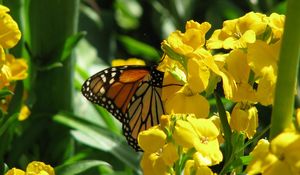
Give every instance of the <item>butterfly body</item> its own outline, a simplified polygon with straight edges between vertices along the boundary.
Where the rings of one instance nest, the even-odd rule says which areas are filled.
[[[157,70],[155,66],[121,66],[119,67],[112,67],[99,72],[94,75],[87,80],[85,82],[82,87],[82,92],[85,97],[92,102],[97,104],[105,108],[122,123],[123,132],[130,146],[131,146],[136,150],[140,150],[137,141],[138,133],[149,128],[150,127],[159,124],[160,115],[164,114],[164,110],[161,99],[161,93],[163,85],[163,81],[164,73]]]

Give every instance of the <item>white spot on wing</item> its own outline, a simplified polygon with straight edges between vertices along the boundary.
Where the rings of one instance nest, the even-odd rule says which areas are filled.
[[[104,75],[102,78],[103,83],[104,82],[106,82],[106,77]]]
[[[114,81],[113,77],[111,80],[110,78],[109,84],[112,84]]]
[[[100,93],[103,94],[105,93],[105,90],[103,86],[100,90]]]

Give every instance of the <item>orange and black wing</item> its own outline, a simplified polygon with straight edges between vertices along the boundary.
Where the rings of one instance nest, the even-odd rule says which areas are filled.
[[[99,72],[88,79],[82,86],[82,92],[85,97],[92,102],[98,104],[106,109],[122,123],[124,134],[129,144],[136,150],[140,150],[137,141],[138,133],[149,128],[150,127],[159,124],[160,115],[164,114],[164,110],[161,98],[162,83],[164,74],[153,67],[139,66],[122,66],[120,67],[112,67]]]

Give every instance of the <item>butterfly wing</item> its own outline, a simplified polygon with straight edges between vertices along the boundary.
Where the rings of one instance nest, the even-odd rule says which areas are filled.
[[[129,144],[136,150],[140,150],[137,141],[138,133],[150,127],[158,124],[160,116],[164,113],[163,105],[161,99],[161,91],[163,78],[164,74],[153,67],[139,66],[122,66],[120,67],[112,67],[99,72],[88,79],[82,86],[82,93],[87,99],[105,108],[122,123],[123,128],[123,132]]]

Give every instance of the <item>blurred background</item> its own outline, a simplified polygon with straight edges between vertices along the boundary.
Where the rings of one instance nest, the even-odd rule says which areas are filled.
[[[82,83],[91,75],[111,65],[111,61],[116,58],[126,59],[133,57],[142,59],[150,64],[158,61],[162,55],[160,44],[172,31],[179,30],[184,31],[185,22],[192,19],[200,23],[207,21],[213,26],[207,36],[208,38],[214,29],[221,28],[224,20],[240,17],[250,11],[261,12],[268,15],[274,12],[285,14],[286,1],[282,0],[145,0],[51,0],[2,0],[2,3],[11,9],[10,13],[18,23],[22,33],[22,38],[17,47],[10,51],[16,56],[26,58],[30,67],[29,76],[25,81],[16,83],[15,94],[11,103],[12,108],[16,108],[15,113],[20,107],[22,97],[26,96],[24,102],[31,109],[31,114],[27,120],[21,122],[15,121],[1,138],[2,151],[1,155],[6,167],[12,167],[16,166],[24,169],[30,161],[39,160],[51,165],[56,168],[57,174],[83,174],[87,175],[106,174],[141,174],[139,163],[141,154],[132,150],[127,144],[120,128],[121,124],[114,119],[106,110],[87,101],[82,95],[80,91]],[[264,111],[268,116],[271,110],[264,107]],[[263,119],[262,122],[269,123],[268,119]]]

